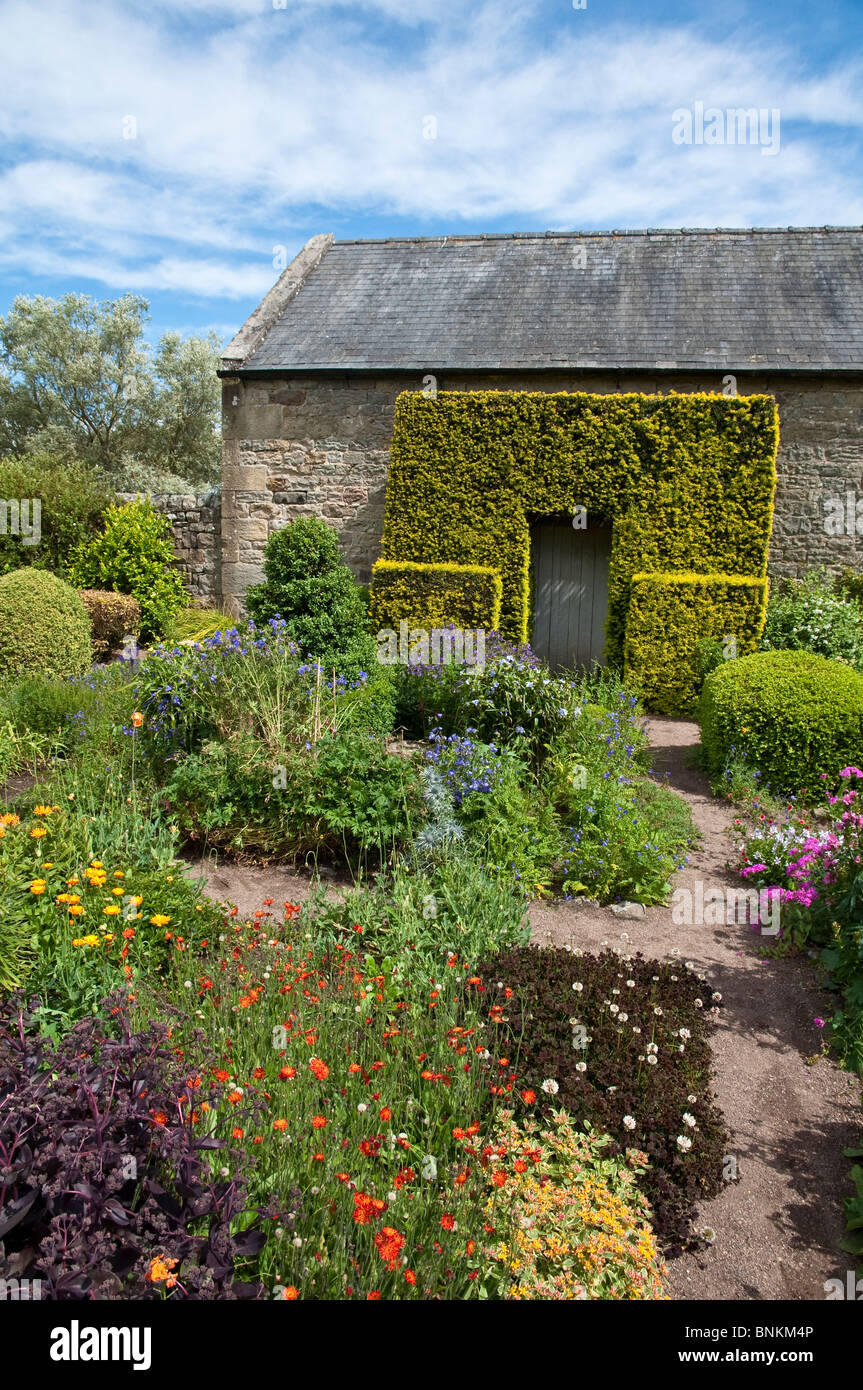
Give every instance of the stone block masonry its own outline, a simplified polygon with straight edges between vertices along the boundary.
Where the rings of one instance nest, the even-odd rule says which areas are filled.
[[[221,585],[224,605],[239,615],[246,588],[261,579],[263,551],[269,534],[300,516],[318,516],[337,528],[344,556],[360,582],[367,582],[379,553],[395,401],[401,391],[422,389],[422,374],[403,372],[381,374],[344,372],[223,377],[223,496],[221,519]],[[852,492],[863,500],[863,377],[820,374],[750,374],[737,379],[740,394],[765,393],[776,397],[781,422],[777,493],[769,571],[795,578],[817,563],[835,570],[845,565],[863,566],[863,534],[831,535],[825,525],[828,499]],[[494,390],[622,392],[723,391],[723,372],[715,374],[657,372],[445,372],[437,376],[438,390]]]
[[[166,516],[170,524],[176,554],[187,586],[194,602],[201,606],[220,606],[222,601],[221,548],[222,544],[221,493],[217,488],[202,494],[147,494],[154,508]],[[139,494],[118,494],[117,500],[122,503],[133,501]]]

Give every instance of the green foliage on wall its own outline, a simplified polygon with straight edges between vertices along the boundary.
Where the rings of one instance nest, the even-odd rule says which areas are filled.
[[[637,574],[632,577],[624,649],[624,672],[627,682],[640,689],[647,705],[658,713],[674,714],[691,712],[696,703],[701,678],[697,655],[698,642],[705,638],[734,639],[725,656],[742,656],[757,650],[764,623],[767,593],[767,579],[725,574],[666,573]]]
[[[407,391],[397,399],[382,548],[385,560],[482,565],[500,571],[503,589],[500,627],[505,636],[522,642],[530,635],[530,524],[533,519],[569,513],[580,504],[591,517],[614,522],[609,583],[608,660],[621,663],[633,574],[665,571],[764,577],[772,519],[778,427],[775,401],[769,396],[728,397],[706,393],[670,395],[491,392],[441,392],[434,398]]]
[[[400,621],[405,619],[413,626],[431,628],[451,623],[463,629],[496,629],[501,619],[502,583],[498,571],[488,567],[448,563],[434,564],[380,560],[373,568],[373,585],[370,612],[372,623],[381,628],[391,627],[397,629]]]

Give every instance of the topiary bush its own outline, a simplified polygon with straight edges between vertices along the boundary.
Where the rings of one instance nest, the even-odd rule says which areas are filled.
[[[90,620],[79,595],[61,579],[45,571],[33,569],[18,569],[0,577],[0,678],[39,672],[49,676],[71,676],[83,674],[91,663]]]
[[[824,795],[824,778],[832,785],[843,767],[863,763],[863,676],[842,663],[805,651],[769,651],[726,662],[706,678],[701,696],[700,717],[705,764],[712,775],[719,775],[734,755],[759,770],[765,783],[776,790]]]
[[[139,601],[131,595],[102,590],[82,589],[79,593],[91,620],[91,638],[94,657],[98,660],[104,660],[121,645],[126,636],[135,636],[139,632],[141,623],[141,611]]]
[[[162,635],[188,600],[177,564],[167,519],[155,510],[148,499],[140,499],[122,506],[111,505],[105,512],[105,531],[75,550],[71,566],[71,578],[78,587],[106,590],[133,595],[139,603],[141,612],[141,640],[146,643]]]
[[[285,620],[288,633],[304,655],[320,661],[325,673],[331,673],[333,667],[344,676],[356,676],[361,669],[370,672],[376,664],[376,645],[366,629],[366,609],[358,586],[339,552],[336,532],[324,522],[316,518],[305,518],[292,522],[272,535],[267,543],[263,565],[265,581],[249,589],[245,600],[248,613],[260,625],[278,616]]]

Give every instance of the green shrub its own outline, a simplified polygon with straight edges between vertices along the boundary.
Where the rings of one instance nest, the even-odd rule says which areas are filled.
[[[90,621],[79,595],[61,579],[45,571],[25,567],[0,577],[0,678],[35,672],[53,676],[81,675],[91,663]]]
[[[834,579],[834,588],[836,593],[843,594],[863,605],[863,570],[845,566]]]
[[[177,613],[165,634],[166,641],[176,643],[200,643],[220,632],[228,631],[235,625],[236,619],[221,609],[188,607]]]
[[[631,577],[638,571],[764,576],[772,518],[778,426],[775,400],[763,395],[730,398],[706,393],[655,395],[480,391],[439,392],[434,400],[410,390],[397,398],[381,555],[386,561],[484,566],[499,571],[503,583],[500,631],[515,642],[527,640],[530,618],[530,520],[569,513],[579,504],[593,517],[613,520],[613,544],[609,574],[608,659],[618,664],[622,657]]]
[[[113,492],[102,474],[82,463],[59,461],[47,454],[34,454],[2,459],[0,466],[0,490],[4,499],[39,499],[41,539],[36,546],[22,545],[20,538],[12,535],[0,535],[0,574],[30,566],[66,575],[74,549],[97,531],[102,514],[113,498]]]
[[[376,627],[398,629],[401,621],[407,621],[409,627],[439,627],[450,623],[462,629],[497,629],[501,611],[502,586],[499,572],[488,567],[450,564],[424,564],[380,560],[374,565],[371,610],[372,625]]]
[[[723,652],[732,638],[734,655],[755,652],[763,623],[768,582],[763,578],[729,574],[653,573],[633,575],[626,627],[624,666],[625,678],[641,691],[646,706],[660,714],[689,713],[694,708],[701,680],[697,651],[699,639],[712,638],[723,641]]]
[[[754,654],[725,664],[705,679],[700,712],[705,762],[710,773],[717,776],[735,756],[761,772],[765,784],[776,790],[824,795],[823,777],[831,788],[843,767],[863,763],[863,676],[843,664],[809,652],[777,651]]]
[[[340,555],[336,532],[316,517],[296,520],[273,534],[266,545],[263,565],[265,581],[247,591],[245,603],[250,615],[259,626],[278,616],[285,620],[288,632],[303,656],[320,661],[326,677],[330,677],[333,669],[347,677],[355,677],[360,670],[371,671],[376,663],[375,644],[366,630],[366,612],[358,586]]]
[[[838,593],[823,570],[815,569],[800,582],[785,583],[771,596],[761,646],[762,650],[808,650],[830,658],[842,660],[859,669],[863,668],[863,608],[847,590]]]
[[[99,661],[103,660],[120,647],[126,636],[138,636],[141,623],[141,610],[137,599],[130,595],[103,590],[83,589],[78,591],[91,620],[91,639],[94,657]]]
[[[139,499],[124,506],[111,506],[106,510],[104,532],[78,548],[72,558],[71,571],[74,583],[81,588],[105,589],[132,595],[138,600],[141,612],[141,637],[145,644],[165,632],[176,615],[186,605],[187,597],[176,562],[167,519],[155,510],[148,499]]]

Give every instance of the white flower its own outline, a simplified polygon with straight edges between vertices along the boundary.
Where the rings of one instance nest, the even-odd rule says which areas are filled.
[[[587,1064],[583,1062],[578,1062],[575,1069],[579,1072],[584,1073],[587,1069]]]
[[[653,1011],[656,1016],[662,1016],[663,1012],[662,1008],[659,1006],[655,1006]]]
[[[572,984],[572,989],[576,992],[582,992],[584,987],[582,982],[576,982]]]
[[[640,1027],[634,1026],[632,1030],[634,1034],[639,1035],[640,1035],[642,1031]]]
[[[681,1151],[686,1152],[690,1150],[692,1146],[692,1141],[688,1136],[678,1135],[676,1142],[678,1147]]]
[[[617,1015],[620,1011],[618,1005],[613,1004],[609,1006],[610,1013]]]
[[[365,1113],[368,1108],[367,1104],[363,1103],[359,1103],[357,1106],[357,1112],[361,1114]]]
[[[629,979],[625,982],[629,988],[634,988],[636,984],[635,979]]]
[[[658,1060],[655,1054],[651,1054],[647,1056],[647,1063],[651,1065],[657,1065]]]
[[[636,1127],[636,1121],[631,1115],[627,1115],[623,1117],[623,1125],[629,1130],[634,1130]]]
[[[685,1040],[689,1039],[691,1035],[690,1030],[682,1027],[679,1031],[679,1035],[681,1039]]]
[[[691,1104],[695,1104],[697,1100],[697,1095],[691,1094],[687,1096],[687,1101]]]
[[[549,1078],[541,1082],[541,1090],[549,1095],[553,1095],[557,1094],[559,1090],[559,1086],[556,1080]]]
[[[394,1190],[387,1193],[387,1199],[389,1203],[394,1203],[397,1199],[398,1195],[397,1191]]]
[[[722,999],[722,994],[719,992],[714,992],[712,995],[712,1000],[715,1002],[720,1002]]]
[[[703,1008],[703,1001],[698,997],[694,1002],[696,1008]]]
[[[696,1127],[696,1118],[690,1113],[686,1111],[683,1115],[683,1120],[686,1125],[691,1128]]]
[[[184,982],[184,988],[188,989],[192,989],[192,984],[191,980],[187,980],[185,981]]]
[[[299,1236],[295,1236],[293,1240],[293,1244],[295,1248],[300,1249],[303,1243],[303,1239]]]
[[[618,1020],[622,1023],[628,1022],[628,1014],[625,1012],[621,1012]]]
[[[647,1049],[646,1049],[648,1053],[658,1053],[658,1045],[652,1042],[647,1045]]]

